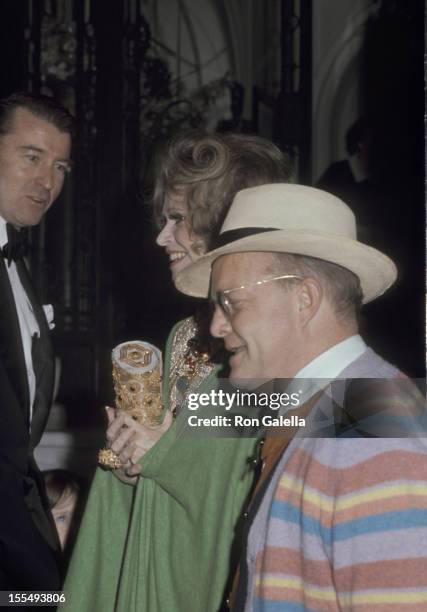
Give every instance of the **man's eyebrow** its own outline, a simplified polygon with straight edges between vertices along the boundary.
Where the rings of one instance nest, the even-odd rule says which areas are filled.
[[[28,150],[35,151],[41,153],[45,153],[45,150],[41,148],[34,145],[22,145],[18,147],[18,148],[22,150]]]

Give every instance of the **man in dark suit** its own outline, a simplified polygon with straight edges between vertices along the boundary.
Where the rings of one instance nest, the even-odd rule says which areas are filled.
[[[74,120],[66,109],[49,97],[26,94],[14,94],[0,101],[0,500],[0,590],[55,590],[60,588],[60,576],[57,563],[58,541],[45,500],[45,494],[39,471],[33,457],[33,450],[39,442],[46,423],[52,399],[54,372],[53,354],[48,335],[51,313],[40,305],[35,296],[24,261],[23,236],[26,228],[37,225],[61,192],[65,177],[70,168],[70,154]]]

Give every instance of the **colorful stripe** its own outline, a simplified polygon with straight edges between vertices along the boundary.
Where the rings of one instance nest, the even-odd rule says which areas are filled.
[[[314,441],[310,453],[310,442],[301,441],[289,456],[277,485],[269,510],[264,546],[259,549],[255,567],[253,610],[266,612],[295,611],[337,612],[343,610],[362,612],[418,612],[427,609],[427,448],[417,442],[410,451],[411,442],[393,439],[379,441],[377,452],[373,451],[375,440],[358,440],[357,444],[327,439]],[[336,468],[346,462],[346,467]]]

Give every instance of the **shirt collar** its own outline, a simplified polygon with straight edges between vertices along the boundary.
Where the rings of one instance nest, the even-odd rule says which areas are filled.
[[[308,364],[301,369],[295,376],[295,378],[325,378],[332,379],[337,378],[342,371],[365,351],[367,347],[360,335],[353,335],[323,352]]]
[[[297,391],[300,398],[300,405],[306,402],[316,393],[327,387],[331,381],[338,378],[341,372],[366,351],[367,346],[360,335],[353,335],[323,352],[299,371],[291,382],[289,388],[289,393]]]

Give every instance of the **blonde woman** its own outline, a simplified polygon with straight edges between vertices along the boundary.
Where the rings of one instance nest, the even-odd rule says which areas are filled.
[[[254,476],[249,464],[256,452],[257,440],[248,438],[189,437],[182,407],[191,392],[208,392],[217,387],[223,348],[210,338],[208,331],[209,318],[203,308],[195,316],[178,323],[172,330],[167,343],[164,362],[163,401],[167,409],[164,423],[157,428],[143,427],[125,416],[110,411],[107,435],[113,450],[119,455],[125,468],[115,475],[98,469],[66,582],[67,609],[79,611],[198,612],[215,612],[221,608],[233,560],[232,552],[237,542],[236,531]],[[286,182],[290,175],[287,159],[272,143],[259,137],[233,134],[215,135],[192,133],[175,138],[159,158],[153,202],[155,216],[161,227],[156,243],[168,254],[172,278],[208,250],[236,193],[244,188],[265,183]]]

